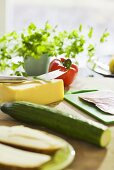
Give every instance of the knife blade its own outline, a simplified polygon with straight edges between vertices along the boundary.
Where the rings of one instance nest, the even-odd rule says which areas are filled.
[[[58,70],[56,70],[45,74],[43,74],[39,76],[28,77],[20,76],[2,76],[1,74],[0,79],[0,83],[14,83],[18,82],[16,83],[21,82],[27,81],[38,80],[49,81],[54,79],[66,73],[66,72]]]

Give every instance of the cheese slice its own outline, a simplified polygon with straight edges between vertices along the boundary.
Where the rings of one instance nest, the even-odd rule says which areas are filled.
[[[64,88],[63,81],[61,80],[54,80],[47,82],[37,80],[39,81],[28,81],[21,83],[0,83],[0,102],[17,101],[26,101],[39,104],[48,104],[62,100],[63,100],[64,96]]]

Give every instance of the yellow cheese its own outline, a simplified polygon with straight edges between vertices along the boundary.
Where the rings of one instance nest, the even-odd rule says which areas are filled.
[[[22,83],[0,83],[0,102],[15,101],[26,101],[34,103],[43,104],[49,104],[58,101],[63,100],[64,96],[64,88],[63,81],[61,80],[53,80],[49,82],[39,81],[30,81],[32,82],[27,81]]]

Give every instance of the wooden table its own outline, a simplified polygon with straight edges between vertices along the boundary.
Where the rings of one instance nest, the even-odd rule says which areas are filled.
[[[103,149],[88,143],[82,141],[70,139],[62,135],[56,133],[56,135],[57,135],[64,138],[65,139],[73,146],[76,151],[76,156],[74,161],[73,162],[66,170],[114,170],[114,128],[112,125],[110,128],[112,132],[112,138],[111,142],[107,148],[108,149]],[[83,78],[77,78],[71,87],[71,89],[79,90],[82,89],[107,89],[114,90],[114,79],[106,78],[85,78],[81,77]],[[16,125],[21,123],[19,122],[17,122],[8,116],[2,113],[0,113],[0,125]],[[60,107],[61,109],[64,105],[65,106],[67,110],[67,107],[70,107],[70,111],[75,112],[75,109],[78,113],[78,110],[68,104],[66,107],[66,102],[61,102],[57,105],[58,109]],[[34,127],[37,128],[39,127]]]

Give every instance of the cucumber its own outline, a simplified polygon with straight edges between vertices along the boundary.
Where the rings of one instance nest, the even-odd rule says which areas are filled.
[[[68,113],[64,112],[48,106],[40,105],[27,102],[19,102],[21,101],[17,102],[6,103],[1,106],[1,110],[5,113],[16,119],[22,121],[26,123],[31,123],[31,124],[44,126],[50,129],[54,130],[70,137],[83,140],[97,145],[102,147],[106,147],[110,141],[111,137],[111,133],[108,127],[101,124],[85,118],[81,117],[77,117]]]

